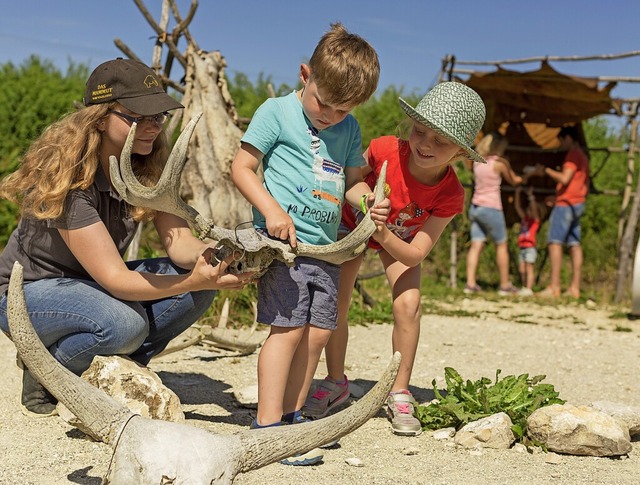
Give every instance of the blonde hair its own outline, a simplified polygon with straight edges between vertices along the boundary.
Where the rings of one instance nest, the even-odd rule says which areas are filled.
[[[331,30],[324,34],[315,49],[309,62],[311,77],[318,87],[324,90],[327,103],[335,105],[350,105],[357,106],[367,101],[376,90],[379,78],[380,67],[377,53],[369,43],[361,37],[355,34],[349,33],[341,23],[331,24]]]
[[[502,157],[504,154],[508,145],[508,141],[506,137],[497,132],[493,131],[483,137],[477,145],[475,151],[484,157],[494,155]]]
[[[86,107],[70,113],[47,127],[26,151],[17,170],[0,181],[0,196],[5,198],[19,205],[21,215],[42,220],[59,218],[63,214],[65,199],[71,190],[85,190],[93,184],[99,165],[99,154],[102,138],[96,124],[116,103],[110,103]],[[156,139],[151,154],[145,156],[132,154],[131,158],[134,173],[143,185],[150,186],[158,181],[169,152],[166,138],[163,131]],[[131,215],[136,221],[151,220],[155,215],[155,211],[142,208],[132,208]]]

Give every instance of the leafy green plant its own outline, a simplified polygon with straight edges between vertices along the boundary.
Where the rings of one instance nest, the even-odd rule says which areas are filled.
[[[547,376],[541,375],[530,378],[528,374],[523,374],[517,377],[511,375],[499,380],[500,368],[496,372],[496,377],[493,385],[489,378],[484,377],[474,382],[470,380],[465,381],[455,369],[446,366],[445,370],[446,392],[439,392],[434,379],[432,383],[437,400],[429,405],[416,405],[416,417],[422,423],[423,429],[438,429],[446,427],[454,427],[458,429],[468,423],[501,412],[507,413],[512,421],[512,429],[517,441],[526,441],[526,421],[529,415],[539,408],[553,404],[563,404],[564,402],[551,384],[540,383]]]

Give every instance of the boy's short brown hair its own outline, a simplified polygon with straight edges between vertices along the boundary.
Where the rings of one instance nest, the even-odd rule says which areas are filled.
[[[357,106],[367,101],[376,90],[379,78],[380,67],[377,54],[373,47],[360,36],[348,32],[341,23],[333,23],[330,30],[323,35],[315,49],[309,62],[311,77],[318,87],[322,89],[326,97],[325,102],[334,105],[350,105]]]

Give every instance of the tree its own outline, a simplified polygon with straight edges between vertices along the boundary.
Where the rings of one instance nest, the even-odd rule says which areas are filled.
[[[36,56],[32,56],[19,66],[9,63],[0,66],[0,134],[0,177],[14,171],[18,164],[21,156],[35,138],[41,133],[43,129],[66,113],[74,110],[74,102],[81,102],[88,71],[87,66],[71,64],[66,73],[62,73],[49,61],[42,61]],[[10,234],[17,224],[17,208],[7,201],[0,201],[0,245],[4,245]]]

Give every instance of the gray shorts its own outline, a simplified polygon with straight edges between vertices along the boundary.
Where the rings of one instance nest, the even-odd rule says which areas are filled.
[[[260,280],[258,284],[258,322],[283,327],[300,327],[309,323],[320,328],[334,330],[337,324],[337,300],[340,266],[312,258],[297,257],[292,268],[279,261],[274,261]]]
[[[527,248],[520,248],[519,257],[519,262],[534,264],[537,259],[537,247],[529,247]]]

